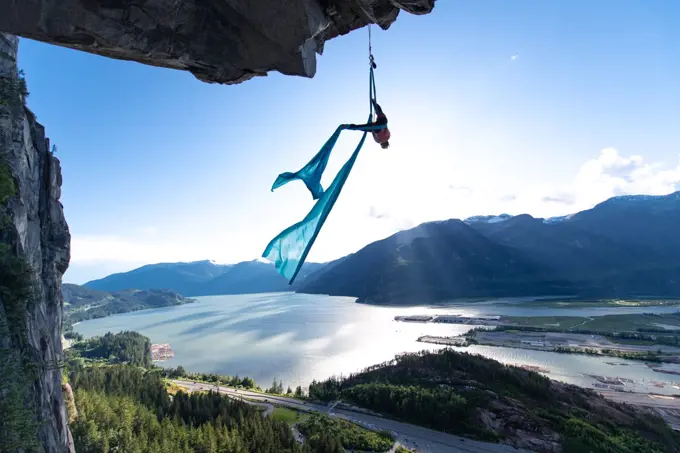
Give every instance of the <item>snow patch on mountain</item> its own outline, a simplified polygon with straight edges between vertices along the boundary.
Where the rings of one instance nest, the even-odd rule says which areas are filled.
[[[568,214],[570,215],[559,216],[547,218],[543,219],[543,223],[546,224],[552,224],[559,223],[563,221],[568,220],[573,217],[574,214]]]
[[[499,223],[507,220],[515,216],[503,213],[505,214],[497,215],[476,216],[470,217],[465,219],[464,222],[469,224],[474,223]]]

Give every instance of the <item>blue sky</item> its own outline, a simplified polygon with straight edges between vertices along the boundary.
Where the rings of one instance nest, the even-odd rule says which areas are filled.
[[[680,188],[680,49],[680,32],[674,20],[680,13],[680,3],[674,1],[612,0],[556,2],[487,0],[478,2],[438,1],[433,13],[424,17],[402,14],[389,31],[373,30],[378,97],[389,118],[393,137],[388,151],[372,143],[365,147],[309,258],[315,262],[337,258],[394,232],[430,220],[505,212],[549,216],[583,210],[613,195],[628,193],[669,193]],[[30,88],[29,104],[58,148],[64,179],[62,200],[73,238],[71,266],[63,280],[78,283],[153,262],[210,259],[226,263],[256,259],[273,236],[305,215],[313,203],[303,184],[292,183],[272,193],[269,189],[279,172],[297,170],[318,150],[339,123],[363,122],[367,115],[367,31],[363,29],[327,42],[313,79],[272,74],[234,86],[205,84],[188,73],[107,58],[22,39],[19,58]],[[326,186],[360,137],[348,132],[340,141],[327,170]]]

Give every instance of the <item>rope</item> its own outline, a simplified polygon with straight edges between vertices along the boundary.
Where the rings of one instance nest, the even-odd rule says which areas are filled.
[[[368,45],[370,77],[369,78],[369,94],[370,114],[370,118],[373,119],[373,101],[376,100],[377,102],[377,95],[375,85],[374,69],[376,68],[374,57],[372,53],[371,25],[369,22],[368,27]]]
[[[372,57],[372,53],[371,36],[371,25],[369,22],[368,27],[368,43],[369,57],[369,61]]]
[[[369,64],[372,68],[376,69],[376,66],[372,52],[372,48],[371,29],[371,25],[369,22],[368,27],[368,46],[369,60]]]

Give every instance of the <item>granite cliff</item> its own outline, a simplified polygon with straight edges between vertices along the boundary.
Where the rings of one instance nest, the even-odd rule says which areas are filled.
[[[16,35],[118,59],[131,60],[151,65],[189,71],[202,81],[230,84],[243,82],[256,76],[264,76],[270,71],[278,71],[286,75],[313,77],[316,72],[316,53],[322,54],[325,41],[375,22],[383,29],[389,28],[401,10],[414,14],[426,14],[433,11],[435,0],[135,0],[0,0],[0,30]]]
[[[0,451],[31,451],[39,445],[45,453],[70,452],[67,418],[64,402],[60,365],[62,358],[61,332],[63,299],[61,292],[61,279],[68,266],[70,257],[70,234],[59,199],[61,194],[61,171],[59,162],[51,153],[45,130],[25,104],[25,85],[17,70],[18,38],[0,32],[0,362],[0,433]]]

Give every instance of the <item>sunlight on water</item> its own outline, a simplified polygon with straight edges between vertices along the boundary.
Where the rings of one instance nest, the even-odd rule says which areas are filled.
[[[289,293],[200,297],[198,303],[131,313],[88,321],[76,325],[76,330],[86,336],[100,335],[108,331],[134,330],[148,336],[155,343],[170,343],[176,356],[163,364],[167,366],[183,365],[188,370],[253,377],[261,386],[269,386],[274,378],[283,380],[285,386],[307,385],[313,379],[324,379],[332,375],[348,374],[391,359],[398,353],[437,349],[441,347],[415,341],[422,335],[453,336],[466,332],[470,326],[456,325],[395,322],[396,315],[430,314],[517,314],[587,316],[609,314],[612,309],[536,309],[518,308],[506,303],[491,303],[429,307],[385,307],[356,304],[354,298],[321,296]],[[651,381],[678,382],[680,377],[655,372],[641,362],[579,355],[483,346],[472,346],[458,350],[484,355],[507,364],[536,366],[550,370],[549,377],[581,385],[591,385],[595,380],[583,374],[630,378],[649,386]],[[665,311],[665,307],[615,309],[614,312]],[[664,388],[653,388],[660,393],[678,393],[668,385]],[[613,362],[626,365],[610,365],[605,362]]]

